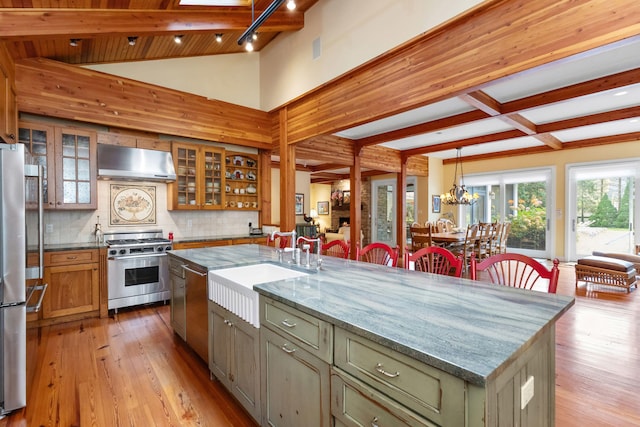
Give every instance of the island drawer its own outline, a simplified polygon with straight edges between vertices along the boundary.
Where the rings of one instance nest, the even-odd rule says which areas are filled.
[[[168,266],[169,264],[169,270],[170,274],[171,274],[184,278],[184,270],[181,265],[187,264],[185,262],[177,258],[170,256]]]
[[[333,351],[332,345],[333,339],[333,329],[332,325],[326,322],[288,306],[268,298],[260,298],[260,322],[261,326],[265,326],[285,337],[300,346],[304,348],[309,352],[324,361],[331,363]]]
[[[335,332],[335,341],[334,364],[346,372],[419,414],[440,425],[464,425],[464,413],[459,409],[465,407],[465,385],[464,381],[451,375],[370,340],[336,327]]]
[[[400,405],[396,402],[363,383],[334,368],[331,375],[331,412],[336,421],[336,427],[341,426],[402,426],[425,427],[438,427],[432,423]]]

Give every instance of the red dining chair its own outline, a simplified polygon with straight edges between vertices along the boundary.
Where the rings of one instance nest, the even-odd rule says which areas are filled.
[[[390,266],[396,268],[399,254],[398,251],[398,247],[393,248],[386,244],[379,242],[375,242],[367,245],[357,251],[357,260],[370,263]]]
[[[444,248],[436,246],[429,246],[418,250],[414,253],[406,253],[404,262],[406,270],[410,268],[413,262],[414,270],[444,275],[449,275],[455,277],[461,277],[463,270],[463,261],[461,257],[457,257],[450,251]]]
[[[289,236],[277,236],[272,240],[270,234],[267,239],[267,245],[281,249],[283,249],[289,246],[290,240]]]
[[[334,240],[328,243],[324,243],[321,247],[321,252],[323,255],[337,257],[347,259],[349,258],[350,248],[350,243],[343,240]]]
[[[491,256],[478,263],[472,254],[471,263],[471,280],[487,280],[492,283],[496,284],[525,289],[556,293],[559,274],[558,266],[560,261],[557,258],[553,260],[553,266],[550,270],[534,259],[524,255],[513,253],[504,253]]]

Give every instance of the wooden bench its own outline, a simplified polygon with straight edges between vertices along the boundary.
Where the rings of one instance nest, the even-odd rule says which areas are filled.
[[[637,280],[636,278],[637,272],[632,262],[619,259],[601,256],[588,256],[578,260],[575,266],[576,278],[576,289],[578,286],[578,281],[589,283],[626,288],[629,293],[632,286],[637,286]]]

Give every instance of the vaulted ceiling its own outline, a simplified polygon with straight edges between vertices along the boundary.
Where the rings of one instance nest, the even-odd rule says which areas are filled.
[[[338,131],[325,137],[360,147],[375,145],[401,151],[405,155],[425,155],[444,159],[445,163],[455,158],[457,148],[461,147],[465,160],[482,159],[638,140],[640,134],[640,34],[600,46],[600,47],[472,87],[435,102]],[[5,41],[14,59],[44,57],[72,64],[134,61],[239,52],[244,50],[236,41],[256,16],[270,4],[272,0],[256,0],[253,17],[250,0],[237,0],[245,4],[237,7],[222,6],[212,7],[178,6],[178,0],[117,1],[113,0],[44,1],[0,0],[0,40]],[[304,13],[319,0],[297,0],[297,9],[292,13],[282,6],[260,27],[256,50],[261,49],[282,31],[296,31],[304,26]],[[297,151],[297,162],[319,182],[348,176],[348,165],[336,161],[336,156],[320,156],[316,145],[305,148],[304,142]],[[176,35],[183,35],[183,43],[177,46],[172,39]],[[135,45],[130,47],[127,37],[137,37]],[[79,39],[78,46],[69,46],[70,38]],[[483,62],[483,52],[477,52],[476,61]],[[216,42],[215,34],[223,34],[223,42]]]

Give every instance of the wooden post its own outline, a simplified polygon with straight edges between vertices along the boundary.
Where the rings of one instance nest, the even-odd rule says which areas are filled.
[[[351,242],[350,259],[356,259],[358,245],[363,245],[360,241],[362,224],[361,223],[361,185],[362,187],[360,160],[360,148],[356,147],[354,151],[354,160],[353,165],[350,169],[350,195],[351,199],[350,206],[350,238]]]
[[[295,146],[288,143],[288,107],[280,109],[279,116],[280,138],[280,227],[281,231],[290,231],[295,229],[295,180],[296,176],[295,153]]]

